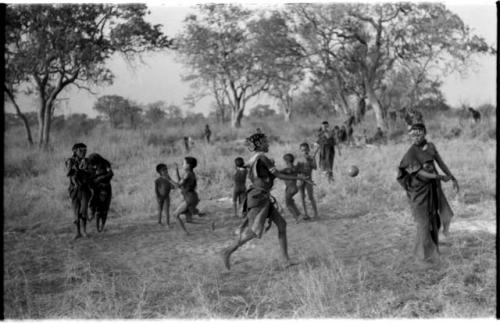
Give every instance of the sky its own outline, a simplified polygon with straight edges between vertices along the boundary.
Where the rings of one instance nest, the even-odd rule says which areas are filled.
[[[193,108],[187,107],[184,103],[184,99],[189,93],[189,84],[182,82],[181,77],[189,73],[188,69],[178,62],[173,51],[144,55],[144,65],[140,65],[134,68],[130,67],[122,58],[118,56],[109,61],[109,67],[115,75],[114,85],[109,86],[93,87],[94,94],[73,88],[62,92],[61,97],[68,100],[61,101],[58,113],[84,113],[94,118],[97,114],[92,107],[99,96],[106,95],[119,95],[141,104],[145,104],[160,101],[179,106],[185,111],[200,112],[205,115],[209,113],[212,100],[207,98],[201,101]],[[474,106],[486,103],[496,104],[496,56],[480,56],[475,59],[477,63],[465,77],[456,73],[446,78],[442,88],[447,103],[452,106],[467,104]],[[496,33],[497,27],[496,7],[494,1],[454,1],[446,4],[449,9],[457,14],[466,24],[470,26],[475,34],[485,38],[488,43],[496,47],[497,37]],[[171,1],[166,4],[158,2],[148,2],[151,13],[147,19],[153,23],[163,25],[163,30],[168,36],[173,37],[181,31],[183,18],[193,10],[191,6],[199,2],[189,1]],[[276,108],[276,101],[270,99],[265,96],[261,96],[250,102],[247,109],[258,104],[270,104],[271,108]],[[35,110],[35,98],[23,98],[20,102],[22,112]],[[14,112],[13,108],[7,105],[6,112]],[[252,1],[258,6],[263,6],[262,2]]]

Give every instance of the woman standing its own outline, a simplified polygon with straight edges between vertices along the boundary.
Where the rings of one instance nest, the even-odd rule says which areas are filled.
[[[417,224],[417,229],[416,242],[414,252],[417,259],[422,260],[431,261],[439,258],[439,245],[438,232],[441,226],[443,226],[443,234],[448,235],[449,231],[449,227],[453,213],[442,190],[440,181],[446,181],[452,180],[454,189],[458,192],[459,188],[458,183],[440,156],[434,144],[425,140],[426,130],[425,125],[421,123],[417,123],[410,127],[409,134],[413,141],[412,145],[401,161],[398,172],[397,180],[402,186],[406,190],[414,219]],[[434,162],[438,164],[441,169],[446,175],[442,175],[438,174]]]

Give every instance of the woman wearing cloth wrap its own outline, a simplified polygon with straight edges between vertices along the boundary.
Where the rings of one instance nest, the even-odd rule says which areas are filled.
[[[274,163],[264,154],[268,152],[269,146],[266,136],[261,133],[256,133],[246,139],[249,150],[255,152],[249,162],[249,171],[248,176],[252,184],[248,190],[246,199],[243,206],[245,217],[244,221],[240,227],[240,237],[235,243],[222,251],[223,262],[227,269],[230,269],[230,255],[240,247],[252,239],[261,237],[263,232],[266,219],[268,219],[270,226],[271,222],[276,224],[278,231],[278,238],[282,256],[286,266],[292,265],[289,258],[287,250],[286,222],[273,204],[273,199],[270,194],[275,178],[286,180],[293,180],[300,179],[310,183],[312,182],[303,178],[303,176],[293,176],[280,173],[276,168]]]
[[[453,213],[446,199],[442,190],[440,181],[446,181],[452,180],[454,189],[458,192],[458,183],[442,159],[433,143],[427,142],[425,138],[426,132],[426,127],[422,123],[412,124],[409,132],[413,142],[413,144],[403,158],[399,167],[397,180],[407,192],[411,208],[412,214],[417,225],[417,229],[416,242],[414,252],[418,260],[436,260],[439,256],[439,244],[438,233],[442,224],[444,234],[448,235],[449,231],[449,227]],[[434,161],[436,161],[440,168],[447,175],[439,175],[435,167]]]

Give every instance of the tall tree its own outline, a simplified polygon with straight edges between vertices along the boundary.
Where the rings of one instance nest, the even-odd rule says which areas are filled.
[[[269,80],[269,86],[267,93],[278,99],[279,105],[283,112],[286,121],[290,121],[292,116],[293,100],[294,96],[300,87],[305,77],[304,63],[305,55],[304,49],[296,39],[293,31],[287,23],[291,18],[286,11],[281,11],[275,10],[259,19],[252,21],[249,25],[249,29],[255,38],[254,47],[258,60],[262,63],[261,73],[263,79]]]
[[[375,113],[377,126],[385,130],[384,109],[380,99],[389,73],[410,62],[421,64],[426,61],[431,62],[422,72],[430,73],[430,66],[442,73],[451,70],[464,69],[475,53],[489,53],[493,51],[482,38],[475,36],[459,17],[440,4],[388,3],[375,5],[355,4],[302,5],[297,12],[304,36],[310,33],[328,41],[312,48],[311,55],[320,57],[315,61],[320,62],[329,79],[336,75],[336,79],[356,91],[356,84],[360,85]],[[324,62],[336,64],[334,68]]]
[[[6,64],[14,75],[5,79],[8,83],[4,87],[12,92],[24,91],[30,94],[35,93],[38,98],[38,143],[40,147],[47,147],[49,143],[51,120],[54,103],[61,91],[71,85],[88,90],[91,84],[111,84],[113,79],[113,74],[104,64],[114,53],[121,53],[127,60],[131,60],[146,51],[169,47],[172,43],[160,30],[161,25],[152,25],[144,19],[148,12],[146,5],[72,4],[53,4],[51,5],[11,5],[7,6],[6,29],[7,38],[6,51]]]
[[[231,108],[231,126],[237,128],[241,126],[241,120],[248,100],[266,90],[269,85],[269,80],[261,76],[262,65],[258,58],[252,45],[252,36],[248,30],[248,23],[252,17],[252,12],[236,5],[213,4],[199,7],[200,14],[187,17],[185,21],[185,29],[178,38],[178,51],[183,62],[194,71],[193,75],[202,81],[202,84],[216,95],[223,95],[224,99]]]

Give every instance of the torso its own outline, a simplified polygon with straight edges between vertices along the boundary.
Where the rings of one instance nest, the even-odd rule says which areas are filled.
[[[269,191],[272,189],[274,182],[275,176],[271,173],[270,169],[274,168],[274,164],[268,157],[262,154],[252,163],[251,170],[249,174],[249,178],[253,186],[259,188]]]

